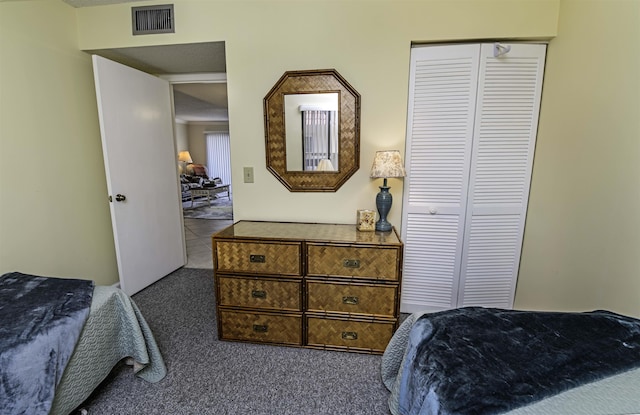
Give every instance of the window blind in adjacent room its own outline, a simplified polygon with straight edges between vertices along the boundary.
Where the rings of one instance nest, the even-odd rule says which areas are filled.
[[[231,184],[231,173],[230,150],[230,137],[228,132],[212,132],[205,135],[206,139],[207,159],[207,167],[210,177],[213,178],[219,177],[222,181],[223,184]]]

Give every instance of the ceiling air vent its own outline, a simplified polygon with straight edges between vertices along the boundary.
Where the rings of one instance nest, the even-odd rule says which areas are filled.
[[[167,5],[160,5],[137,7],[132,7],[133,35],[153,34],[164,33],[174,33],[174,13],[173,4]]]

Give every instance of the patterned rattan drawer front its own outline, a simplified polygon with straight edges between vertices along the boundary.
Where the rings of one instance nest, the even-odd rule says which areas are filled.
[[[260,242],[216,241],[216,270],[222,272],[254,273],[276,275],[286,275],[297,276],[301,275],[300,264],[301,243],[282,243]]]
[[[367,322],[348,320],[342,320],[323,318],[307,317],[307,343],[309,346],[322,347],[328,347],[360,349],[374,353],[383,353],[393,334],[394,322]]]
[[[218,285],[219,305],[224,306],[228,306],[271,309],[276,309],[292,311],[301,311],[301,302],[300,298],[301,286],[301,281],[282,281],[252,278],[231,277],[221,276],[218,279]]]
[[[398,280],[399,250],[395,248],[371,248],[351,246],[343,246],[312,244],[307,244],[308,276],[324,276],[328,275],[394,281]]]
[[[351,284],[341,283],[332,283],[317,281],[307,281],[307,310],[311,312],[334,312],[380,316],[393,318],[396,306],[395,301],[397,287],[384,285]]]
[[[301,345],[302,323],[302,317],[294,315],[281,315],[262,313],[254,313],[238,311],[221,310],[219,309],[221,328],[220,338],[224,340],[236,340],[256,342],[288,344],[293,345]]]

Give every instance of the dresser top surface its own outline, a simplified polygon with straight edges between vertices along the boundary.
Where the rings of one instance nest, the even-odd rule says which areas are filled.
[[[395,229],[389,232],[358,231],[355,224],[351,225],[339,224],[297,223],[250,221],[240,221],[215,234],[215,238],[236,238],[290,240],[300,240],[324,242],[356,243],[361,244],[384,245],[397,245],[401,244]]]

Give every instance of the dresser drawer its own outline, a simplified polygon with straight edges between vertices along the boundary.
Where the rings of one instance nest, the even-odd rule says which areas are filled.
[[[219,305],[226,306],[273,309],[278,309],[292,311],[301,311],[301,281],[285,281],[250,278],[219,276],[217,280],[218,286],[218,291]]]
[[[285,315],[223,310],[219,309],[220,326],[221,332],[219,335],[220,339],[227,340],[239,340],[246,341],[298,345],[302,345],[302,319],[301,315]]]
[[[326,318],[307,317],[307,345],[314,347],[330,347],[356,349],[361,349],[368,352],[383,353],[392,336],[394,328],[394,322],[376,322],[332,319]]]
[[[300,263],[301,243],[244,242],[236,241],[217,241],[215,245],[216,270],[222,272],[252,273],[276,275],[286,275],[297,276],[301,275]]]
[[[332,312],[358,314],[373,315],[387,317],[394,317],[396,307],[396,286],[365,284],[339,283],[307,280],[307,311],[312,312]]]
[[[399,250],[395,248],[342,246],[313,244],[307,244],[308,276],[340,276],[394,281],[398,281]]]

